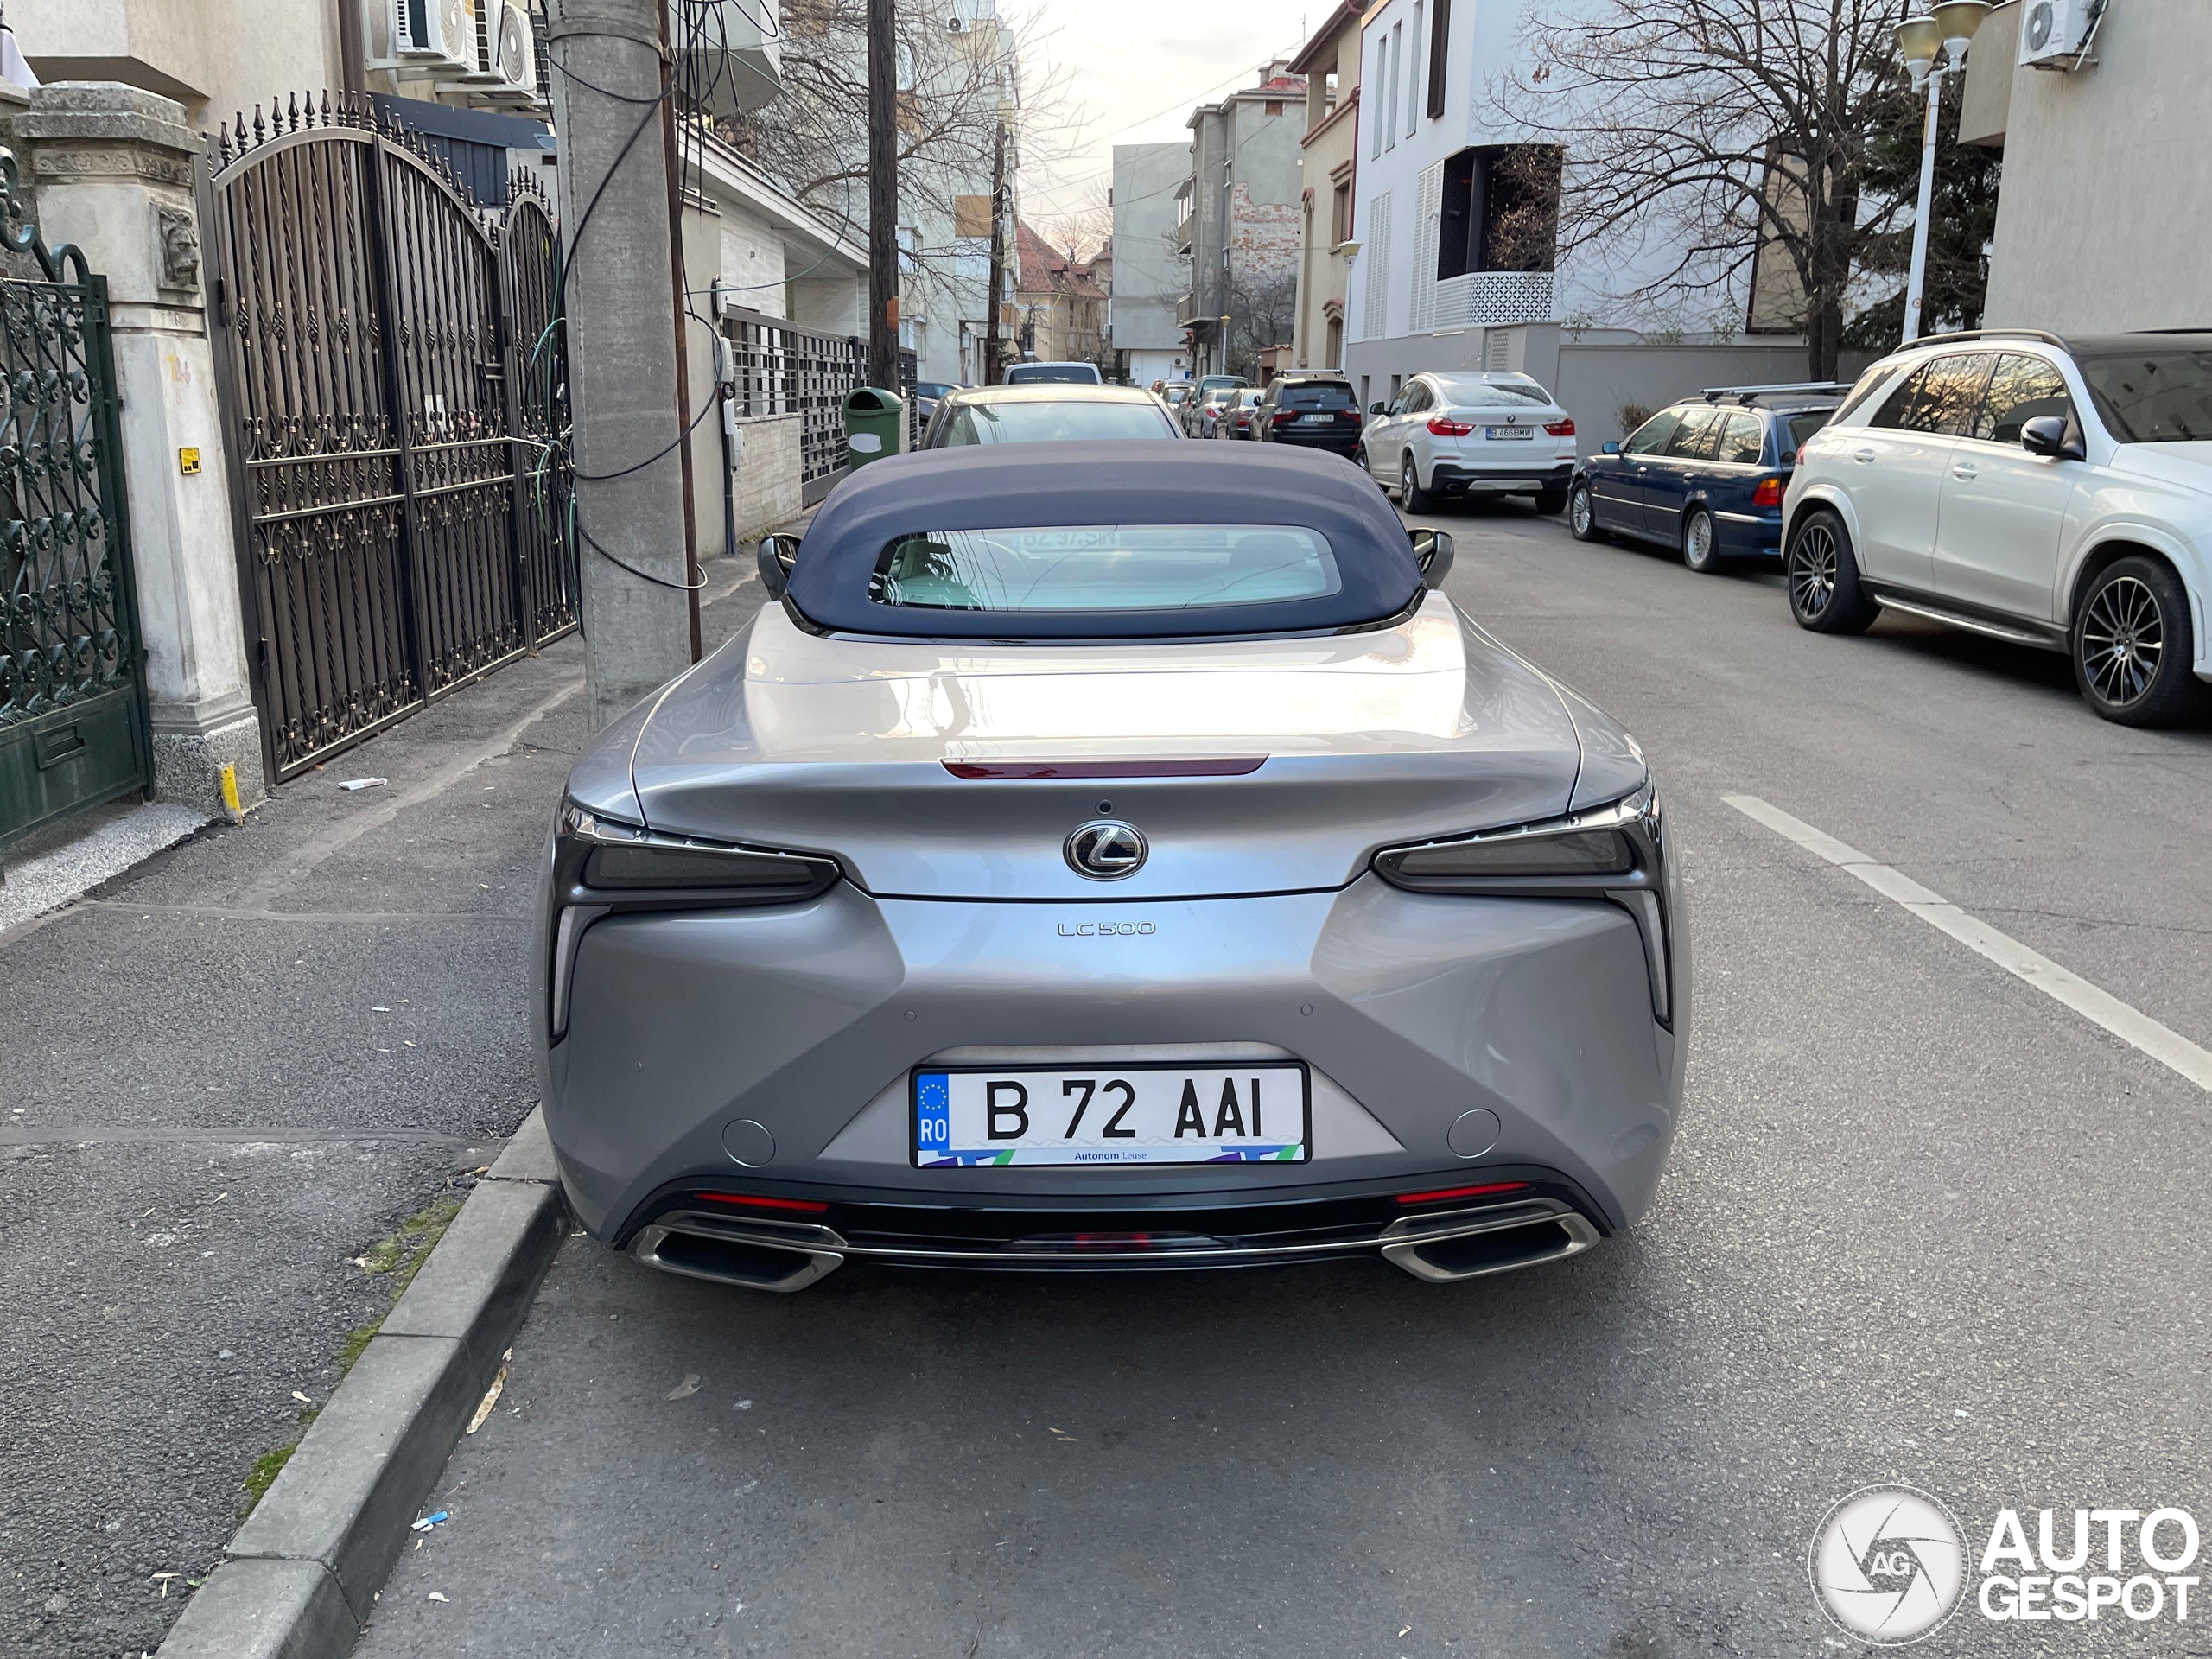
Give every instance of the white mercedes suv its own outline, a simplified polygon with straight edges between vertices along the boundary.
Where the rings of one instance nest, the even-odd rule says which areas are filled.
[[[2013,642],[2069,653],[2082,696],[2101,716],[2139,727],[2180,723],[2212,707],[2212,638],[2206,599],[2212,591],[2212,329],[2064,339],[2035,330],[1990,330],[1923,339],[1870,367],[1834,419],[1802,446],[1784,499],[1785,565],[1791,611],[1802,627],[1828,633],[1859,633],[1886,607]]]

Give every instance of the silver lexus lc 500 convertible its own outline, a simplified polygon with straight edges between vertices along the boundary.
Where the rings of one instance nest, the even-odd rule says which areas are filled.
[[[602,734],[573,770],[551,844],[540,947],[546,1118],[574,1211],[594,1235],[662,1268],[739,1285],[795,1290],[847,1262],[1040,1271],[1226,1267],[1376,1255],[1422,1280],[1451,1281],[1575,1255],[1634,1222],[1653,1199],[1682,1098],[1688,975],[1676,865],[1641,750],[1598,709],[1491,639],[1441,593],[1449,538],[1405,529],[1372,482],[1337,458],[1260,448],[1158,442],[993,447],[881,461],[839,486],[804,536],[763,544],[766,604],[738,636]]]

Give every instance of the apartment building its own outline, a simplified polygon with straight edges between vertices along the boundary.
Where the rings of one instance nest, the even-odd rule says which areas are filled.
[[[1306,82],[1278,60],[1264,67],[1256,85],[1194,110],[1191,117],[1190,169],[1176,197],[1177,251],[1190,260],[1190,286],[1179,302],[1178,321],[1191,347],[1193,373],[1250,372],[1260,350],[1289,339],[1294,314],[1303,192],[1300,149],[1306,100]]]
[[[1016,336],[1024,354],[1040,360],[1099,363],[1105,354],[1106,290],[1095,280],[1090,264],[1077,259],[1071,251],[1057,249],[1027,221],[1017,220],[1015,308],[1020,320]]]
[[[1190,148],[1185,142],[1115,145],[1112,153],[1112,273],[1109,297],[1109,336],[1130,384],[1189,378],[1192,359],[1178,308],[1191,289],[1190,255],[1179,243],[1178,213],[1190,175]]]
[[[1306,80],[1306,130],[1300,140],[1302,189],[1297,301],[1291,360],[1297,368],[1337,368],[1344,366],[1345,296],[1357,217],[1358,111],[1362,5],[1358,0],[1341,0],[1289,66]]]

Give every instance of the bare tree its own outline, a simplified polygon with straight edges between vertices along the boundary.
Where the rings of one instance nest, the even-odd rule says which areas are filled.
[[[1034,25],[977,21],[952,31],[942,7],[907,4],[897,10],[898,146],[902,219],[963,223],[973,218],[975,200],[989,191],[996,126],[1007,124],[1012,153],[1044,154],[1066,130],[1065,73],[1024,68],[1034,54]],[[723,124],[723,137],[819,215],[849,232],[864,229],[866,218],[868,85],[864,47],[865,0],[783,0],[780,94],[760,110]],[[950,245],[906,250],[907,259],[920,268],[954,254]]]
[[[1527,61],[1491,93],[1503,118],[1566,149],[1560,229],[1561,251],[1599,255],[1609,238],[1645,237],[1673,246],[1672,265],[1635,296],[1682,303],[1740,293],[1754,256],[1786,262],[1802,293],[1812,378],[1834,378],[1858,251],[1909,210],[1910,198],[1883,193],[1870,165],[1870,143],[1897,127],[1910,99],[1891,38],[1904,0],[1587,0],[1580,14],[1545,9],[1526,26]]]
[[[1229,360],[1230,372],[1254,377],[1259,351],[1292,340],[1296,309],[1296,275],[1294,270],[1232,274],[1228,283],[1228,309],[1231,316]]]

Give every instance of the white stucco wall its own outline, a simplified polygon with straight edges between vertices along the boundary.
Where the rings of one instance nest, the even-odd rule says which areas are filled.
[[[2011,88],[2003,175],[1985,318],[1988,326],[2035,327],[2063,333],[2205,326],[2209,308],[2207,269],[2212,267],[2212,168],[2205,159],[2212,105],[2212,31],[2202,0],[2114,0],[2094,41],[2096,65],[2070,73],[2018,68]]]

